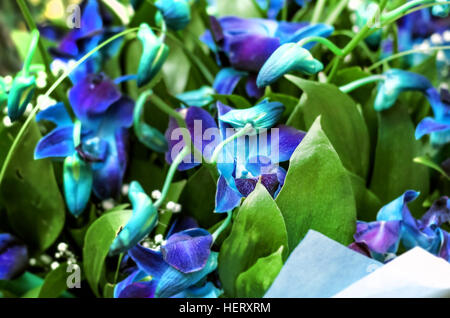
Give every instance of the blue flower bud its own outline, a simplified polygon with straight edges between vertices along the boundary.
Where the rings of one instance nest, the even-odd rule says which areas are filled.
[[[177,31],[183,29],[187,26],[190,21],[190,8],[189,4],[187,0],[159,0],[154,4],[161,12],[168,27],[173,30]]]
[[[258,129],[267,129],[273,127],[277,123],[281,116],[284,110],[284,105],[278,102],[269,102],[266,100],[250,108],[244,109],[234,109],[219,117],[219,121],[225,122],[229,124],[235,128],[244,128],[247,124],[251,124],[253,128]]]
[[[257,79],[257,87],[263,87],[271,84],[287,73],[293,71],[297,71],[309,75],[315,74],[323,69],[323,64],[314,58],[309,51],[303,48],[296,43],[287,43],[282,45],[277,49],[275,51],[264,64],[259,73]]]
[[[374,105],[375,110],[380,111],[390,108],[395,103],[398,98],[399,94],[405,91],[420,91],[424,93],[432,86],[431,82],[424,76],[411,72],[398,69],[391,69],[384,73],[385,80],[380,82]]]
[[[64,192],[67,205],[70,212],[73,216],[78,217],[84,210],[89,200],[93,183],[93,174],[90,166],[77,155],[79,154],[75,154],[67,157],[64,161],[63,175],[64,187]]]
[[[189,91],[176,95],[176,97],[184,103],[189,106],[202,107],[206,106],[210,104],[214,101],[214,99],[211,95],[215,94],[215,90],[211,87],[207,86],[204,86],[199,89],[190,91]]]
[[[159,72],[163,65],[167,57],[169,52],[169,48],[165,44],[162,39],[156,36],[147,23],[142,23],[140,27],[137,37],[141,42],[143,46],[143,50],[138,69],[138,74],[137,83],[139,87],[143,86],[152,80],[155,75]]]
[[[114,255],[124,252],[133,247],[153,230],[157,223],[158,217],[157,209],[153,205],[152,201],[148,195],[144,191],[139,182],[133,181],[130,185],[128,195],[133,207],[133,213],[127,224],[125,226],[120,232],[113,242],[110,247],[109,254]]]
[[[24,76],[18,75],[13,81],[12,86],[9,92],[7,107],[8,109],[8,116],[10,117],[11,121],[15,121],[19,119],[25,111],[28,104],[33,96],[36,85],[34,76]]]

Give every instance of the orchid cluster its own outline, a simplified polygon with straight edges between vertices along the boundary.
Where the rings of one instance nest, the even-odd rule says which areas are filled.
[[[90,295],[119,298],[203,298],[264,296],[293,252],[311,228],[342,244],[349,253],[361,254],[383,265],[416,246],[450,263],[450,201],[448,195],[450,176],[450,45],[449,1],[414,0],[408,1],[330,1],[268,0],[242,1],[242,6],[227,0],[182,0],[80,1],[76,27],[63,29],[61,21],[39,18],[36,26],[26,2],[17,0],[28,25],[27,40],[20,43],[23,66],[14,76],[0,76],[0,104],[4,109],[0,131],[3,135],[0,158],[0,296],[79,297]],[[75,265],[86,285],[50,292],[48,286],[61,286],[62,271]]]

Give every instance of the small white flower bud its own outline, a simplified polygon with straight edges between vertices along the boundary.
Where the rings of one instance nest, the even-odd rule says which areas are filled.
[[[29,261],[30,266],[35,266],[37,262],[35,258],[30,258]]]
[[[158,190],[153,190],[151,193],[151,195],[152,199],[156,200],[160,199],[161,195],[161,192]]]
[[[68,247],[67,243],[63,242],[62,242],[60,243],[59,243],[57,247],[58,251],[63,252],[67,251]]]
[[[176,203],[173,210],[173,213],[177,213],[181,212],[182,208],[182,206],[180,204]]]
[[[3,125],[6,127],[11,127],[13,123],[12,122],[9,116],[5,116],[3,119]]]
[[[58,262],[54,261],[55,262],[52,262],[50,266],[52,270],[54,270],[58,268],[60,264]]]
[[[129,190],[129,184],[123,184],[121,189],[122,195],[126,196],[128,194]]]
[[[171,201],[169,201],[166,205],[166,209],[171,211],[173,212],[175,208],[175,204],[177,204]]]

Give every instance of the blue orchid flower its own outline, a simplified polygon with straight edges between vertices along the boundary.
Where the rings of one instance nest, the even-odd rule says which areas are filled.
[[[119,194],[127,162],[126,147],[128,135],[127,130],[132,124],[134,102],[129,98],[121,94],[115,84],[103,74],[91,74],[75,84],[69,92],[69,100],[72,108],[81,125],[80,144],[74,144],[74,124],[65,109],[63,104],[59,103],[40,112],[36,117],[36,121],[47,120],[56,124],[56,128],[40,140],[35,149],[35,159],[48,158],[64,158],[73,156],[77,154],[79,158],[89,164],[93,176],[92,188],[96,198],[105,199],[115,197]],[[70,189],[78,189],[84,185],[75,186],[71,183],[76,182],[76,178],[70,177],[70,185],[65,190],[67,204],[72,204],[69,209],[74,215],[79,215],[81,207],[85,206],[85,202],[74,202],[69,196],[75,196],[77,200],[86,199],[87,195],[76,196]],[[85,182],[86,180],[77,179]]]
[[[125,226],[120,232],[111,245],[109,253],[110,255],[114,255],[128,251],[131,248],[135,246],[153,230],[157,223],[158,217],[157,209],[154,207],[151,199],[145,192],[142,187],[137,181],[133,181],[130,185],[128,195],[133,207],[133,212],[132,216]]]
[[[429,117],[424,118],[418,125],[415,132],[416,139],[420,139],[427,134],[431,134],[431,142],[433,145],[440,146],[450,142],[450,99],[445,100],[446,95],[448,99],[448,91],[443,89],[441,94],[434,88],[432,88],[427,91],[427,96],[432,108],[435,118]]]
[[[52,40],[59,41],[58,48],[51,48],[50,52],[55,58],[54,62],[62,62],[67,65],[72,59],[76,61],[99,45],[103,41],[120,32],[123,31],[123,27],[115,27],[111,25],[112,18],[99,0],[83,0],[81,7],[81,13],[80,27],[71,29],[66,35],[61,36],[61,32],[58,32],[56,28],[49,26],[44,26],[40,28],[42,34]],[[93,74],[99,72],[103,62],[115,54],[123,40],[117,39],[94,54],[73,71],[69,76],[74,83],[82,79],[88,74]]]
[[[350,246],[358,251],[365,250],[374,258],[381,261],[385,261],[388,255],[397,253],[400,242],[407,250],[419,246],[433,254],[441,257],[450,262],[450,234],[439,227],[450,220],[450,202],[448,197],[443,197],[436,201],[420,220],[416,220],[411,214],[408,208],[407,204],[416,198],[420,193],[413,191],[406,191],[403,195],[386,205],[378,212],[376,221],[368,223],[358,221],[356,233],[354,236],[355,242]]]
[[[175,223],[169,232],[167,240],[158,250],[147,249],[138,244],[127,253],[137,266],[127,278],[116,285],[114,294],[116,298],[153,298],[176,297],[211,297],[217,294],[217,288],[211,283],[205,283],[205,277],[216,269],[218,253],[211,251],[213,240],[212,235],[204,229],[190,227],[186,228],[184,224],[176,231],[177,224]]]
[[[187,0],[159,0],[155,2],[155,6],[160,10],[164,18],[165,22],[169,28],[176,31],[184,29],[189,23],[191,17],[189,1]]]
[[[312,56],[310,52],[296,43],[287,43],[282,45],[270,56],[261,69],[258,75],[256,83],[258,87],[263,87],[271,84],[287,73],[293,71],[297,71],[308,75],[312,75],[320,72],[323,68],[323,64]]]
[[[272,196],[276,196],[284,183],[286,171],[277,163],[287,161],[303,138],[305,133],[290,127],[280,125],[268,130],[269,125],[273,126],[283,109],[280,105],[266,102],[246,110],[235,110],[219,102],[217,103],[219,126],[208,112],[198,107],[191,107],[180,111],[185,118],[186,124],[195,147],[201,152],[206,160],[211,160],[218,145],[244,127],[255,125],[258,131],[244,135],[229,143],[219,153],[217,165],[220,175],[217,186],[215,212],[227,212],[239,205],[242,198],[248,196],[254,189],[259,179]],[[179,128],[174,120],[170,120],[166,135],[169,145],[169,150],[166,154],[166,161],[170,163],[184,143],[177,129]],[[185,158],[178,168],[180,170],[186,170],[199,166],[200,162],[192,153]],[[237,131],[234,127],[238,127]]]
[[[201,38],[218,57],[219,64],[225,68],[230,67],[239,72],[234,72],[222,70],[217,76],[214,87],[219,94],[231,94],[242,77],[247,77],[246,92],[251,97],[260,97],[263,91],[256,86],[256,75],[267,60],[277,48],[284,44],[297,42],[302,39],[311,36],[316,36],[327,37],[334,31],[333,27],[323,24],[318,24],[281,22],[265,19],[247,19],[230,16],[227,17],[222,17],[218,19],[211,17],[211,31],[207,31]],[[309,43],[305,45],[305,49],[311,49],[314,43]],[[229,77],[233,78],[232,82]]]
[[[28,251],[26,246],[14,236],[8,233],[0,233],[0,280],[9,280],[14,278],[18,276],[23,273],[28,264]]]
[[[380,111],[387,109],[394,105],[400,93],[407,91],[419,91],[425,94],[427,93],[428,89],[432,88],[431,82],[425,77],[416,73],[397,69],[390,69],[383,74],[384,79],[378,84],[378,91],[374,105],[375,110]]]

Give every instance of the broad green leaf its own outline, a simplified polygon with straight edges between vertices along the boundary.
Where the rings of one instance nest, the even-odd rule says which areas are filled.
[[[132,212],[130,211],[118,211],[106,214],[99,218],[91,225],[86,234],[83,250],[84,269],[86,277],[91,288],[97,296],[99,295],[98,284],[100,280],[105,260],[108,254],[110,246],[119,231],[121,227],[123,227],[131,216]]]
[[[234,16],[238,13],[239,17],[248,18],[257,18],[264,17],[262,10],[258,6],[256,0],[246,0],[232,1],[228,0],[224,1],[222,0],[220,1],[216,1],[217,10],[220,16]]]
[[[266,257],[259,258],[252,267],[238,276],[236,283],[236,293],[239,298],[262,298],[279,273],[283,265],[283,260],[282,253],[283,247],[280,247],[280,249],[272,254]]]
[[[29,247],[39,250],[46,250],[58,237],[64,225],[65,217],[65,205],[56,181],[51,161],[47,159],[35,160],[34,155],[35,146],[42,136],[36,123],[32,121],[28,129],[14,153],[9,164],[0,188],[0,196],[2,204],[7,209],[8,220],[15,233],[19,235]],[[0,135],[0,148],[8,150],[20,125],[16,125],[2,131]],[[3,164],[4,158],[2,153],[1,163]]]
[[[199,223],[200,227],[208,228],[220,221],[224,217],[220,215],[222,214],[214,213],[215,203],[216,184],[206,166],[203,166],[193,174],[189,179],[180,197],[180,203],[185,214],[193,217]]]
[[[365,178],[368,172],[369,164],[370,141],[366,124],[354,101],[347,95],[341,92],[337,87],[333,85],[309,81],[290,75],[286,75],[286,78],[303,90],[303,94],[298,105],[289,118],[286,124],[300,129],[304,128],[309,129],[319,115],[322,117],[321,124],[323,130],[341,159],[343,165],[350,171],[364,178]]]
[[[276,202],[282,213],[286,224],[290,251],[292,251],[306,234],[309,229],[313,229],[344,245],[349,244],[355,231],[356,221],[356,210],[352,187],[348,175],[331,143],[322,129],[320,116],[318,117],[304,138],[291,157],[289,166],[284,185],[277,198]]]
[[[383,112],[379,113],[379,128],[375,159],[372,177],[369,188],[378,196],[384,205],[398,197],[407,190],[415,190],[421,192],[421,196],[410,205],[413,213],[416,212],[416,216],[420,216],[421,212],[420,205],[429,192],[429,179],[428,168],[412,161],[414,158],[421,155],[421,143],[415,139],[414,134],[415,129],[405,107],[398,102],[391,108]]]
[[[375,221],[377,213],[382,206],[381,202],[374,193],[367,189],[365,180],[358,176],[352,173],[349,173],[350,180],[352,184],[352,187],[355,198],[357,217],[358,220],[369,221]]]
[[[44,280],[38,276],[29,272],[25,272],[20,276],[14,279],[10,280],[0,280],[0,289],[5,290],[16,295],[20,296],[26,294],[29,290],[39,289],[42,285]]]
[[[219,255],[219,274],[225,292],[228,296],[233,297],[237,296],[236,281],[239,275],[247,270],[256,263],[259,258],[269,256],[283,246],[286,253],[287,251],[287,237],[286,228],[281,214],[276,204],[263,185],[258,183],[255,189],[245,200],[240,208],[229,236],[223,243]],[[285,252],[282,256],[286,256]]]
[[[67,273],[68,266],[66,262],[54,270],[50,271],[45,278],[44,282],[40,289],[39,298],[56,298],[60,296],[67,288],[67,280],[69,273]]]

